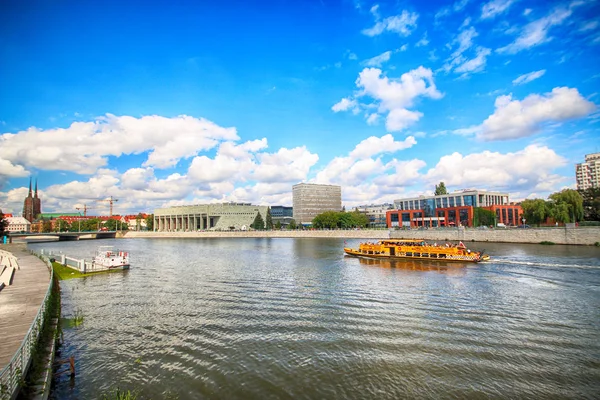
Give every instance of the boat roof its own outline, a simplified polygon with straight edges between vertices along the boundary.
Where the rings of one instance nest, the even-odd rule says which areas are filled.
[[[425,241],[424,239],[384,239],[386,240],[381,240],[381,242],[392,243],[402,242],[405,243],[421,243]]]

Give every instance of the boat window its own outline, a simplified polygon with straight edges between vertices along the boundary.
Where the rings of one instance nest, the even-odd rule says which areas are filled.
[[[408,257],[413,256],[413,253],[411,252],[406,252],[406,256],[410,256]]]
[[[420,253],[414,253],[415,258],[416,257],[420,257],[421,256]]]

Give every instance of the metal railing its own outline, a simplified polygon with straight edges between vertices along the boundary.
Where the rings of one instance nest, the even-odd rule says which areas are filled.
[[[53,268],[47,257],[43,258],[50,271],[50,282],[43,301],[34,320],[31,325],[23,341],[8,365],[4,367],[0,373],[0,399],[15,399],[20,388],[25,378],[32,360],[33,349],[37,346],[40,333],[43,328],[46,311],[49,305],[49,301],[53,286]]]

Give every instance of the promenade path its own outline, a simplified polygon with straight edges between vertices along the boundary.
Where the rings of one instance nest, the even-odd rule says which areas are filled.
[[[36,316],[47,292],[50,281],[50,272],[44,262],[28,252],[26,244],[10,244],[8,245],[0,245],[1,250],[9,251],[18,258],[19,269],[15,273],[12,285],[6,287],[0,291],[0,370],[7,366],[19,348]]]

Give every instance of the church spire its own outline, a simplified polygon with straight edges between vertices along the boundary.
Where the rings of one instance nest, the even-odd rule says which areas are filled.
[[[34,198],[37,198],[38,196],[38,181],[36,177],[35,187],[35,191]]]
[[[29,196],[27,197],[32,197],[32,179],[30,176],[29,191]]]

